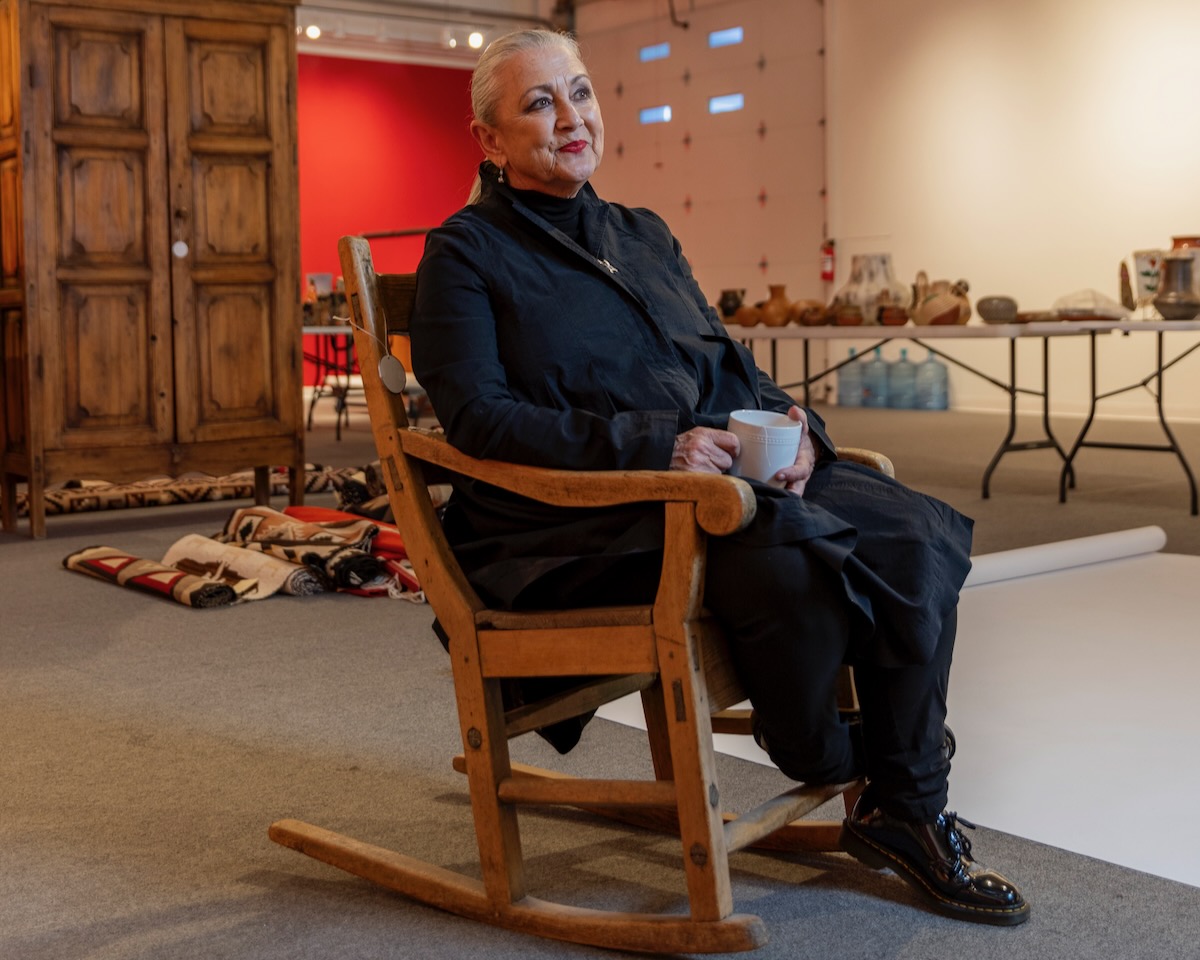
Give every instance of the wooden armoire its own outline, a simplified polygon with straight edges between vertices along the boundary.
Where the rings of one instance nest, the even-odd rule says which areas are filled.
[[[0,518],[6,531],[15,529],[18,482],[28,485],[31,536],[45,536],[44,488],[74,478],[117,482],[195,472],[217,475],[254,467],[259,502],[268,497],[270,467],[288,466],[293,503],[303,498],[303,470],[294,0],[0,0]]]

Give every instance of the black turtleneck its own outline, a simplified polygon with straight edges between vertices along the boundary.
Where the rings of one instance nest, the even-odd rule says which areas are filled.
[[[526,206],[577,243],[583,246],[583,238],[582,219],[584,194],[582,188],[573,198],[563,198],[538,191],[513,189],[513,194]]]

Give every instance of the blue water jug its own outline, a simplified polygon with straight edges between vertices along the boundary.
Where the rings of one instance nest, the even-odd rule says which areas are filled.
[[[875,347],[873,359],[866,364],[863,374],[864,389],[863,394],[863,407],[888,407],[888,363],[882,358],[881,348]]]
[[[849,356],[853,362],[848,363],[837,370],[837,402],[839,406],[858,407],[862,406],[863,400],[863,369],[861,363],[857,360],[855,348],[851,347],[849,351]]]
[[[899,360],[891,364],[888,369],[888,406],[897,409],[912,409],[915,405],[915,382],[917,365],[908,360],[907,349],[901,349]]]
[[[931,350],[926,359],[916,366],[915,389],[915,408],[925,410],[944,410],[948,408],[948,371],[946,365],[937,359]]]

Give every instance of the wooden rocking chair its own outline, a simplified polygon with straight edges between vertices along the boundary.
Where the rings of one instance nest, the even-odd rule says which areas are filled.
[[[702,608],[706,535],[728,535],[751,521],[756,503],[748,485],[734,477],[676,472],[570,472],[475,460],[455,450],[440,433],[408,427],[400,385],[379,373],[389,335],[406,334],[415,290],[414,275],[375,275],[367,241],[347,236],[339,247],[372,427],[397,524],[425,593],[449,640],[464,755],[454,761],[466,773],[481,863],[481,880],[293,820],[278,821],[269,828],[272,840],[427,904],[482,921],[547,937],[608,948],[660,953],[727,952],[755,949],[766,941],[766,927],[757,915],[734,914],[728,855],[753,844],[778,849],[836,850],[840,822],[796,820],[836,795],[845,793],[849,807],[863,783],[793,788],[736,818],[722,813],[714,760],[712,732],[749,733],[749,711],[722,711],[744,700],[719,629]],[[666,538],[661,578],[654,604],[535,613],[488,609],[469,584],[448,546],[428,495],[426,473],[467,475],[541,502],[580,507],[658,501],[666,513]],[[647,826],[679,832],[689,913],[667,914],[604,911],[533,898],[526,891],[517,809],[526,803],[571,805]],[[575,779],[512,763],[509,738],[583,713],[636,690],[642,695],[655,780]],[[556,698],[505,713],[500,690],[504,677],[588,677],[582,685]],[[838,451],[891,474],[890,461],[865,451]],[[849,680],[845,708],[855,707]]]

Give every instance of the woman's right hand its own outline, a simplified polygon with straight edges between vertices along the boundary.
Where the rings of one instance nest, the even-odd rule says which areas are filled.
[[[669,469],[693,472],[724,473],[732,466],[733,458],[738,454],[740,446],[738,438],[732,432],[708,427],[696,427],[676,436]]]

